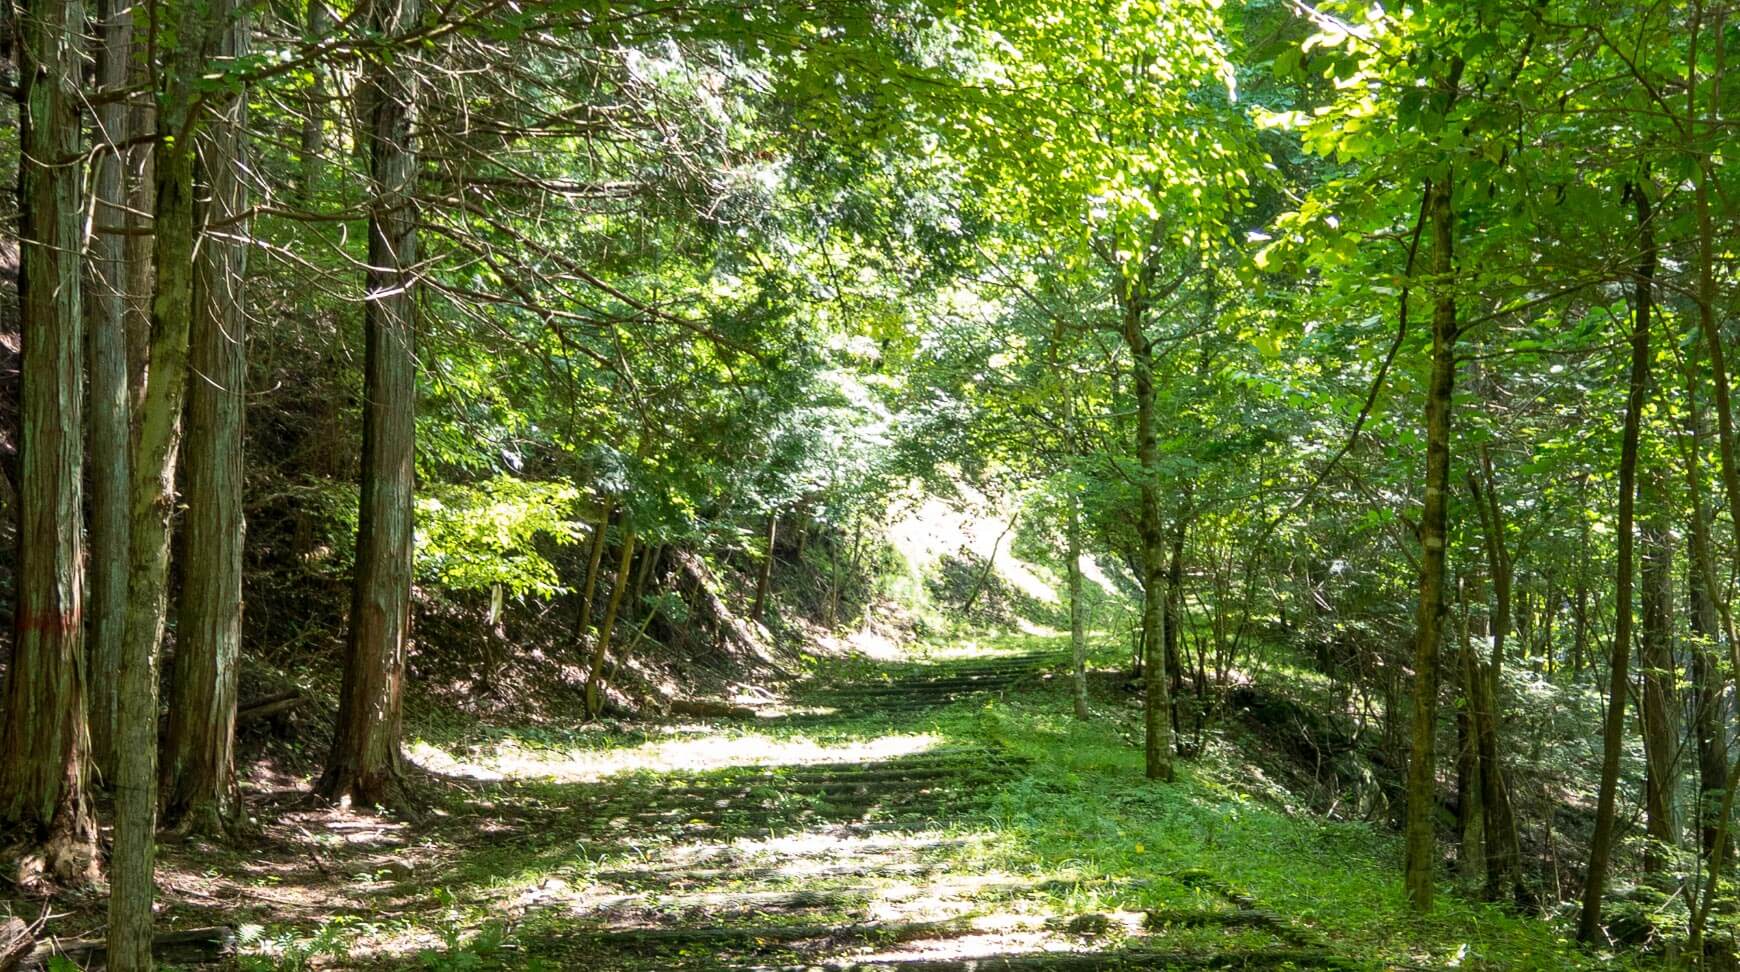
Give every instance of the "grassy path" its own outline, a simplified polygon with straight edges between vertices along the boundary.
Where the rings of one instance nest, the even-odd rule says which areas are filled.
[[[1043,689],[1062,659],[1050,654],[1022,653],[884,666],[858,666],[817,681],[790,712],[755,728],[767,743],[801,734],[866,752],[853,759],[828,758],[828,747],[799,758],[761,754],[753,764],[698,772],[670,771],[599,784],[585,799],[587,820],[571,832],[586,843],[633,845],[526,909],[517,925],[517,946],[548,962],[599,969],[881,970],[919,972],[1168,968],[1353,968],[1316,936],[1201,874],[1149,877],[1138,890],[1076,873],[1011,867],[994,810],[1009,790],[1034,784],[1032,757],[948,727],[1012,693]],[[1088,907],[1082,891],[1136,890],[1168,907]],[[721,724],[695,740],[700,750],[708,739],[755,756],[754,738],[741,725]]]
[[[1553,924],[1446,897],[1430,918],[1410,917],[1397,894],[1395,837],[1385,826],[1324,820],[1295,804],[1250,755],[1263,745],[1227,721],[1172,786],[1140,779],[1139,712],[1110,675],[1097,684],[1092,722],[1071,718],[1061,641],[1015,637],[935,646],[903,663],[832,662],[763,717],[617,727],[487,726],[427,721],[412,754],[426,769],[423,819],[399,822],[289,802],[277,812],[260,802],[264,831],[254,848],[172,854],[165,874],[174,923],[243,923],[243,968],[581,969],[594,972],[670,970],[984,972],[991,970],[1433,968],[1532,970],[1612,967],[1567,945]]]

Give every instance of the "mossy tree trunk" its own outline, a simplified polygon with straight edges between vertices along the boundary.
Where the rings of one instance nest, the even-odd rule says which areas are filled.
[[[603,671],[615,622],[621,607],[630,579],[629,575],[637,539],[633,526],[625,518],[623,538],[610,597],[592,650],[586,682],[585,699],[588,714],[595,717],[602,711],[604,699],[603,690]]]
[[[1145,770],[1147,778],[1170,781],[1174,775],[1166,630],[1168,591],[1167,538],[1163,527],[1159,489],[1159,454],[1153,345],[1144,332],[1145,284],[1130,283],[1123,296],[1123,340],[1132,357],[1133,384],[1136,398],[1139,508],[1138,525],[1143,590],[1142,633],[1145,697]]]
[[[1080,564],[1082,553],[1082,530],[1079,499],[1072,490],[1068,501],[1067,548],[1066,552],[1072,658],[1072,695],[1075,718],[1085,720],[1091,718],[1087,699],[1085,619],[1083,599],[1083,579]]]
[[[1416,911],[1426,911],[1432,907],[1437,853],[1435,836],[1437,797],[1436,742],[1439,683],[1439,652],[1444,618],[1452,395],[1455,373],[1455,347],[1459,331],[1455,295],[1454,221],[1450,175],[1434,180],[1428,190],[1427,208],[1434,244],[1433,272],[1437,284],[1433,298],[1432,351],[1425,414],[1427,438],[1423,512],[1419,530],[1421,546],[1413,665],[1414,685],[1407,787],[1404,876],[1409,902]]]
[[[154,283],[143,389],[136,411],[133,442],[128,603],[118,682],[114,844],[111,859],[108,967],[125,972],[151,969],[153,879],[158,801],[158,659],[166,624],[171,529],[189,364],[189,341],[195,294],[197,139],[204,112],[196,108],[195,81],[206,73],[205,59],[237,11],[239,0],[220,0],[204,7],[156,7],[152,43],[162,62],[158,75],[155,150]]]

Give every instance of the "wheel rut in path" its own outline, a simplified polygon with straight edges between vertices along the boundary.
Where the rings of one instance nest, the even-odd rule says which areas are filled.
[[[984,813],[999,791],[1026,776],[1028,762],[995,747],[957,745],[879,759],[748,766],[710,773],[673,773],[608,785],[589,802],[588,844],[640,845],[641,855],[591,872],[584,890],[527,906],[564,952],[590,970],[718,972],[1094,972],[1121,969],[1357,969],[1316,937],[1201,872],[1153,879],[1171,884],[1192,907],[1155,911],[1076,912],[1067,902],[1118,888],[1067,872],[1047,874],[997,869],[999,836]],[[907,715],[1006,692],[1061,660],[1032,655],[890,669],[882,676],[823,686],[800,699],[813,710],[790,717],[809,724]]]

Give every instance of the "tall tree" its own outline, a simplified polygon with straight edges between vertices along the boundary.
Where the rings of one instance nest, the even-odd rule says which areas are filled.
[[[158,56],[154,142],[153,293],[142,390],[135,413],[131,475],[128,602],[117,688],[114,848],[111,857],[108,958],[110,968],[131,972],[152,968],[152,913],[158,794],[159,651],[166,627],[171,534],[188,378],[189,343],[195,304],[197,144],[208,113],[204,88],[229,65],[214,72],[212,59],[243,0],[215,0],[207,5],[159,5],[151,8],[149,46]]]
[[[1468,707],[1475,738],[1486,855],[1485,894],[1491,900],[1514,900],[1521,886],[1520,851],[1507,776],[1502,763],[1499,730],[1498,688],[1511,621],[1511,598],[1515,568],[1505,534],[1505,520],[1498,496],[1490,451],[1484,443],[1479,449],[1479,477],[1471,470],[1468,475],[1469,488],[1480,515],[1489,570],[1493,578],[1490,655],[1486,660],[1471,655]]]
[[[1084,720],[1091,718],[1087,694],[1086,663],[1085,609],[1083,602],[1083,580],[1080,560],[1083,555],[1083,544],[1080,496],[1071,482],[1067,488],[1066,560],[1071,642],[1072,701],[1075,717]]]
[[[128,579],[131,404],[127,362],[130,270],[127,261],[128,176],[125,156],[137,114],[118,93],[127,87],[133,60],[133,4],[127,0],[100,0],[95,12],[98,43],[95,52],[97,84],[105,95],[95,113],[95,143],[91,161],[93,195],[89,290],[86,296],[88,398],[89,541],[87,654],[92,672],[111,673],[118,669],[124,632]],[[117,684],[113,678],[99,676],[88,683],[93,762],[102,774],[113,774]]]
[[[28,880],[83,881],[95,876],[95,827],[86,794],[89,747],[85,693],[82,475],[83,471],[82,268],[83,173],[80,166],[84,6],[77,0],[28,0],[17,11],[20,113],[20,321],[22,335],[18,558],[13,644],[0,729],[0,827],[13,831],[28,850],[19,872]]]
[[[1136,402],[1139,509],[1138,518],[1143,592],[1142,625],[1146,775],[1151,779],[1169,780],[1173,779],[1173,747],[1167,664],[1168,573],[1160,497],[1161,491],[1153,345],[1145,330],[1147,310],[1154,300],[1156,263],[1150,258],[1133,279],[1126,281],[1120,294],[1123,315],[1122,336],[1131,358]]]
[[[215,834],[231,829],[242,813],[234,766],[234,737],[242,627],[243,497],[243,429],[246,374],[246,319],[243,290],[248,242],[245,124],[246,91],[231,86],[206,97],[207,118],[197,134],[199,182],[195,218],[200,237],[193,277],[190,365],[197,378],[189,386],[184,470],[186,477],[183,547],[198,554],[187,557],[183,566],[176,653],[162,783],[164,823],[179,830]],[[210,55],[212,72],[222,71],[247,53],[248,19],[236,14],[221,25]]]
[[[1647,506],[1641,525],[1640,602],[1642,620],[1638,647],[1642,689],[1639,700],[1645,755],[1645,825],[1650,844],[1645,853],[1645,870],[1659,871],[1668,865],[1668,852],[1679,845],[1677,796],[1682,738],[1678,714],[1679,700],[1673,644],[1673,541],[1665,470],[1656,467],[1647,473],[1639,491]]]
[[[1712,549],[1711,518],[1703,471],[1706,428],[1699,387],[1700,371],[1689,362],[1686,370],[1689,425],[1684,460],[1690,504],[1688,514],[1687,605],[1692,703],[1692,725],[1699,777],[1698,828],[1700,853],[1710,856],[1719,832],[1715,811],[1721,802],[1727,767],[1727,733],[1724,726],[1725,688],[1719,657],[1720,626],[1717,601],[1721,586],[1717,584]]]
[[[388,49],[369,60],[362,83],[364,132],[370,172],[368,267],[366,273],[363,450],[354,586],[337,725],[319,789],[327,798],[365,804],[402,804],[402,689],[409,637],[414,517],[416,366],[414,353],[418,250],[415,192],[417,153],[412,137],[416,105],[415,67],[397,61]],[[402,36],[418,28],[421,0],[370,0],[366,14],[370,30],[387,39]]]
[[[1651,323],[1656,254],[1652,236],[1650,199],[1641,185],[1628,187],[1636,213],[1642,253],[1634,276],[1630,369],[1618,474],[1617,563],[1615,594],[1616,617],[1610,662],[1607,707],[1603,730],[1603,750],[1597,808],[1577,932],[1579,941],[1594,942],[1601,931],[1601,909],[1614,843],[1619,765],[1624,743],[1626,698],[1629,691],[1629,662],[1632,649],[1633,616],[1636,480],[1641,420],[1649,380]]]
[[[1455,373],[1455,348],[1459,330],[1455,292],[1455,222],[1451,177],[1448,172],[1428,184],[1426,211],[1432,234],[1434,279],[1430,374],[1426,402],[1426,460],[1423,513],[1419,529],[1421,549],[1413,656],[1414,686],[1405,829],[1405,881],[1411,905],[1422,912],[1432,907],[1436,858],[1436,742],[1439,683],[1439,653],[1444,617],[1452,395]],[[1448,88],[1453,92],[1462,69],[1453,67]]]

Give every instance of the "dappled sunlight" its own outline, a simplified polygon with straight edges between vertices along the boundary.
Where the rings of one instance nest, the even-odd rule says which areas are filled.
[[[935,733],[894,734],[856,741],[826,744],[806,737],[781,737],[757,733],[731,734],[690,734],[607,750],[552,749],[527,746],[510,739],[501,740],[481,751],[462,758],[421,740],[407,749],[414,762],[432,772],[483,780],[537,779],[562,782],[596,781],[627,772],[667,773],[681,771],[704,771],[751,766],[787,766],[839,762],[870,762],[914,755],[943,746],[946,740]]]
[[[590,730],[568,737],[506,732],[458,753],[425,743],[414,754],[438,789],[424,825],[329,810],[294,813],[282,823],[285,854],[242,871],[271,891],[248,896],[311,930],[296,948],[323,935],[340,939],[349,962],[391,967],[488,954],[504,969],[531,954],[605,970],[853,968],[855,963],[959,972],[980,968],[1157,968],[1172,960],[1238,967],[1248,959],[1337,968],[1337,947],[1318,929],[1338,927],[1313,901],[1343,908],[1382,885],[1385,839],[1358,825],[1332,831],[1297,808],[1283,785],[1262,778],[1233,739],[1216,740],[1175,786],[1156,787],[1139,776],[1140,754],[1122,735],[1136,714],[1086,724],[1071,717],[1055,672],[1066,638],[1002,635],[932,644],[903,664],[844,664],[799,691],[786,718],[644,727],[635,736]],[[905,718],[923,721],[923,730],[899,730]],[[324,886],[341,874],[345,893]]]
[[[1097,585],[1106,596],[1113,596],[1117,593],[1110,576],[1102,568],[1097,558],[1083,553],[1078,559],[1078,567],[1085,582]]]
[[[1062,604],[1057,581],[1049,571],[1021,559],[1013,554],[1014,534],[1011,511],[996,508],[984,495],[964,484],[957,485],[968,510],[933,497],[926,497],[887,527],[889,544],[900,554],[915,577],[934,571],[944,559],[964,551],[981,563],[989,562],[993,573],[1004,584],[1037,603],[1053,606]],[[1096,568],[1093,575],[1103,579],[1104,575]]]

